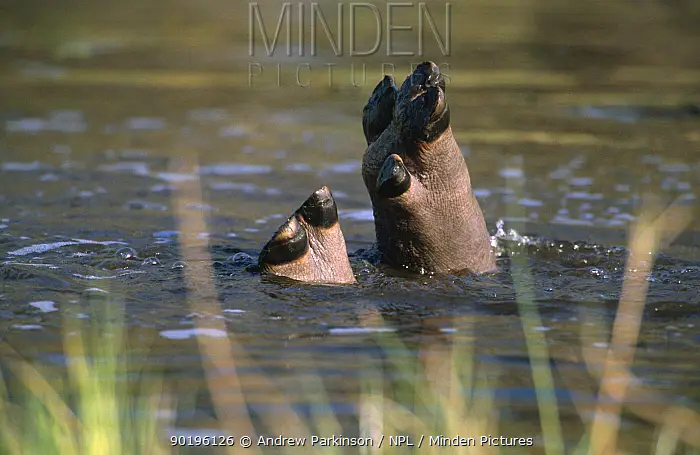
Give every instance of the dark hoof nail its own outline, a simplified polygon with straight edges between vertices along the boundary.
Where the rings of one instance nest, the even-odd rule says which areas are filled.
[[[445,88],[445,79],[443,75],[440,71],[438,66],[431,62],[427,62],[422,65],[430,65],[429,71],[426,67],[426,72],[430,71],[425,82],[426,87],[440,87],[444,92]]]
[[[397,117],[407,136],[425,142],[431,142],[441,135],[450,125],[450,114],[444,91],[445,85],[444,77],[440,72],[438,66],[431,62],[423,62],[414,71],[405,81],[399,93]]]
[[[425,141],[430,142],[442,134],[450,125],[450,110],[444,98],[435,101],[435,111],[432,118],[426,126],[425,131]]]
[[[390,75],[385,75],[380,83],[375,87],[375,91],[378,91],[376,90],[382,88],[384,89],[394,87],[394,80],[392,76]]]
[[[260,267],[266,264],[275,265],[292,262],[300,258],[308,251],[309,247],[307,235],[305,229],[300,225],[295,216],[291,216],[280,228],[274,235],[272,239],[265,245],[260,255],[259,261]]]
[[[393,77],[387,75],[383,79],[375,88],[368,102],[363,110],[363,129],[367,142],[370,143],[377,139],[392,121],[397,90],[395,86]]]
[[[373,91],[368,102],[368,105],[372,105],[385,101],[389,100],[394,93],[396,89],[394,79],[391,75],[385,75],[381,81],[377,85]]]
[[[402,195],[410,188],[411,182],[411,178],[409,173],[400,157],[394,154],[387,157],[379,173],[377,181],[377,194],[382,197],[389,198],[393,198]]]
[[[309,197],[302,205],[299,210],[306,222],[315,227],[328,228],[334,226],[338,221],[337,207],[332,194],[327,186],[323,186]]]
[[[434,62],[425,62],[418,65],[410,77],[410,83],[414,92],[417,93],[425,91],[431,87],[438,87],[444,90],[445,88],[445,81],[444,77],[440,72],[439,68]]]

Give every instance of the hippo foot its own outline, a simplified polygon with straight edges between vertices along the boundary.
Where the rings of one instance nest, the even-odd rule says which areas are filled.
[[[397,89],[391,76],[385,76],[376,87],[363,111],[363,130],[368,145],[362,159],[362,176],[372,202],[377,244],[383,261],[394,267],[422,273],[440,273],[462,271],[481,273],[495,270],[495,258],[482,212],[473,194],[467,165],[450,128],[450,110],[446,98],[444,77],[433,62],[424,62]],[[336,206],[329,189],[324,187],[314,193],[276,233],[260,254],[260,265],[263,272],[304,281],[331,283],[350,283],[355,281],[349,262],[344,239],[338,223]]]
[[[393,79],[387,76],[376,87],[363,111],[363,128],[368,146],[363,157],[362,175],[372,202],[378,248],[386,262],[393,266],[418,272],[446,272],[468,270],[474,272],[485,272],[495,269],[495,257],[491,250],[490,239],[481,210],[472,192],[470,177],[464,158],[453,136],[450,124],[450,110],[445,93],[445,78],[433,62],[425,62],[418,66],[397,91]]]
[[[339,223],[336,203],[329,188],[324,186],[313,193],[301,206],[278,230],[264,247],[259,257],[260,269],[262,273],[285,277],[300,281],[320,283],[354,283],[355,279],[348,258],[345,241]]]

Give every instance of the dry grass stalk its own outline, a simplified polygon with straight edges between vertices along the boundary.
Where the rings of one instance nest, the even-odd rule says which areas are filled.
[[[621,413],[627,397],[633,391],[637,396],[643,389],[645,394],[654,392],[641,386],[629,369],[633,360],[641,324],[648,286],[648,278],[652,268],[655,254],[673,241],[690,222],[691,216],[688,210],[674,204],[653,220],[647,213],[634,225],[631,232],[630,253],[626,267],[628,275],[623,285],[620,303],[613,326],[611,341],[604,360],[602,376],[599,372],[590,354],[586,355],[586,346],[584,352],[588,368],[600,379],[599,399],[590,432],[589,455],[611,455],[616,453]],[[685,409],[685,414],[691,411]]]
[[[227,332],[227,337],[212,337],[197,335],[197,339],[202,355],[207,385],[222,429],[238,436],[247,435],[255,440],[256,432],[246,408],[245,385],[236,368],[254,366],[254,361],[248,357],[234,334],[230,333],[224,321],[213,278],[212,261],[209,250],[207,236],[200,234],[208,232],[204,212],[197,207],[204,207],[196,154],[185,151],[176,159],[171,160],[170,171],[185,174],[194,178],[183,179],[175,184],[175,190],[173,195],[175,216],[180,234],[181,256],[188,265],[184,270],[188,286],[187,299],[192,311],[204,317],[195,318],[195,328]],[[254,380],[256,387],[264,387],[279,409],[266,423],[280,433],[303,435],[307,430],[302,420],[292,408],[290,400],[282,394],[271,380],[262,374],[257,374]],[[254,453],[256,446],[241,450],[247,453]],[[229,449],[232,454],[240,449],[237,445]]]

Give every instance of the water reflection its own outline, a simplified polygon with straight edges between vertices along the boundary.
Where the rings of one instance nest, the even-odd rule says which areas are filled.
[[[391,360],[434,359],[449,345],[474,350],[478,368],[492,376],[502,425],[539,435],[536,398],[517,300],[518,292],[529,292],[542,317],[532,330],[545,337],[558,375],[555,390],[566,432],[576,434],[593,413],[597,389],[581,357],[584,348],[606,349],[607,337],[585,337],[581,328],[606,330],[617,312],[622,287],[634,273],[626,268],[628,232],[649,194],[657,195],[660,204],[676,201],[698,216],[697,191],[700,180],[698,121],[697,12],[691,2],[590,4],[551,0],[508,5],[477,1],[454,4],[455,20],[468,24],[453,30],[449,96],[455,133],[467,159],[475,189],[500,252],[499,273],[489,276],[412,276],[383,268],[367,250],[375,238],[372,211],[360,175],[363,140],[359,115],[384,56],[368,56],[368,83],[353,88],[345,58],[334,87],[247,86],[246,6],[235,2],[75,5],[58,12],[32,2],[14,5],[0,40],[2,85],[0,116],[0,337],[39,363],[65,366],[60,330],[64,314],[92,324],[97,310],[115,298],[126,306],[125,317],[131,340],[155,340],[148,354],[133,354],[136,365],[161,365],[174,393],[181,401],[175,434],[192,434],[212,426],[213,402],[203,392],[202,360],[194,336],[220,341],[226,333],[236,334],[254,362],[239,369],[251,408],[261,414],[279,412],[279,404],[261,382],[261,370],[294,394],[313,372],[329,391],[331,410],[354,422],[359,412],[355,399],[367,372],[381,371],[387,379],[400,381],[403,373],[387,367]],[[634,370],[642,382],[666,391],[665,397],[647,396],[647,405],[679,402],[698,410],[700,239],[695,224],[660,255],[648,281],[649,288]],[[259,250],[284,218],[318,186],[331,185],[351,253],[357,286],[321,287],[261,278],[254,267]],[[209,253],[183,261],[186,233],[176,224],[172,198],[178,184],[201,180],[202,200],[183,205],[188,212],[203,213],[207,225],[190,235],[210,243]],[[196,326],[209,315],[190,311],[186,295],[204,284],[187,278],[187,270],[204,264],[212,266],[215,289],[206,299],[221,302],[224,330]],[[640,421],[624,418],[632,454],[648,450],[651,435]],[[179,172],[171,164],[191,152],[198,154],[199,170]],[[522,258],[527,264],[530,281],[519,287],[514,284],[514,263]],[[386,344],[396,336],[407,349]],[[285,69],[294,62],[278,55]]]

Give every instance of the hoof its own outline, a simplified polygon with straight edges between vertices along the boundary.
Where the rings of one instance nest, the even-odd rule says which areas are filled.
[[[362,126],[368,146],[362,159],[362,176],[372,203],[378,249],[385,261],[394,267],[426,273],[458,271],[487,272],[495,269],[495,259],[481,209],[473,193],[466,163],[450,129],[450,113],[445,94],[445,78],[435,63],[425,62],[418,66],[397,91],[392,78],[387,76],[377,85],[363,111]],[[290,278],[301,281],[334,284],[355,282],[338,218],[337,206],[329,189],[324,186],[311,195],[280,228],[262,250],[259,261],[262,273]]]
[[[304,203],[300,208],[299,211],[309,225],[320,228],[330,228],[338,223],[338,216],[336,204],[328,187],[324,186],[312,194]]]
[[[372,203],[377,244],[384,260],[394,267],[422,272],[443,272],[467,270],[474,272],[485,272],[495,268],[495,258],[491,250],[490,239],[479,204],[472,192],[471,181],[465,160],[450,127],[450,112],[445,93],[445,77],[434,62],[426,62],[419,65],[405,80],[396,94],[393,118],[382,134],[374,141],[370,142],[363,156],[362,175]],[[386,84],[382,81],[371,96],[362,124],[367,132],[367,110],[378,103]]]
[[[407,77],[399,90],[395,116],[398,123],[401,127],[402,135],[425,142],[431,142],[441,135],[450,125],[450,113],[445,94],[445,80],[437,65],[431,62],[426,62],[419,65],[411,75]]]
[[[384,164],[380,170],[376,186],[377,195],[384,198],[392,198],[397,197],[405,193],[411,187],[411,177],[402,160],[398,155],[392,154],[385,160]]]
[[[264,247],[260,255],[259,260],[261,267],[286,264],[300,261],[309,249],[308,237],[306,231],[300,224],[295,216],[292,216],[282,225]]]
[[[353,283],[355,279],[349,262],[344,238],[338,220],[337,207],[329,188],[324,186],[312,194],[301,206],[278,230],[263,248],[259,258],[261,273],[285,277],[300,281],[334,284]]]
[[[375,88],[368,102],[363,109],[363,130],[368,144],[374,142],[384,131],[389,125],[393,119],[397,90],[392,77],[387,75],[383,79]]]

